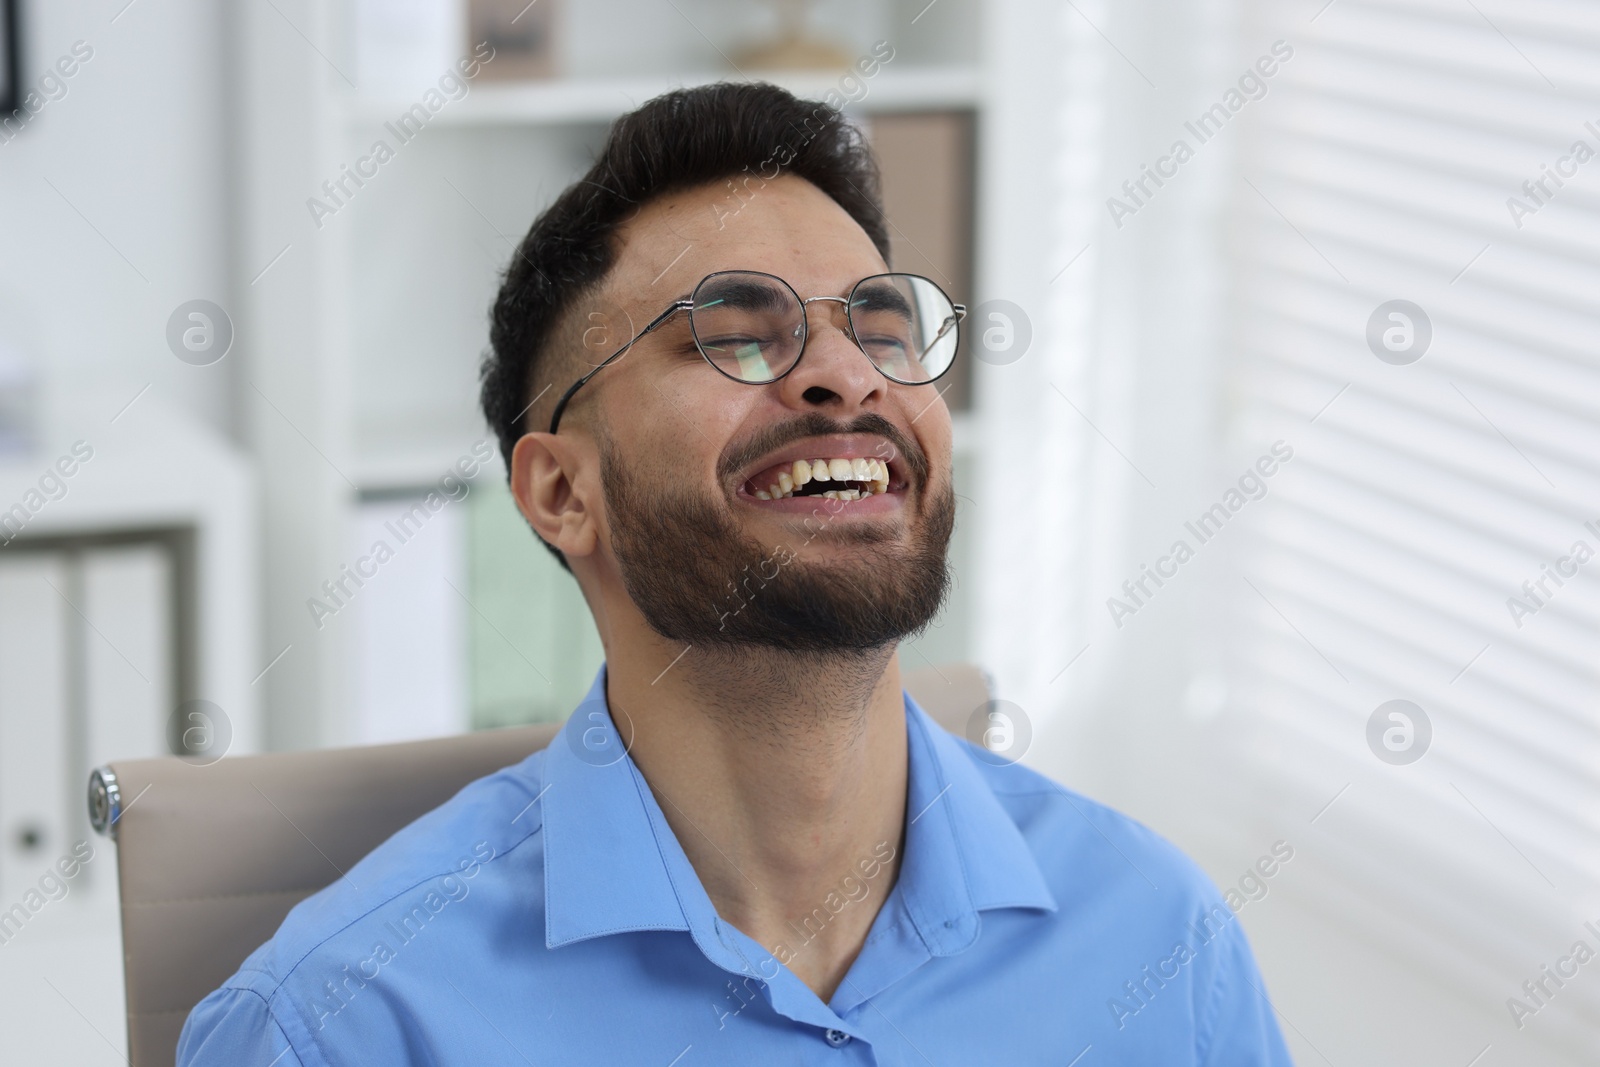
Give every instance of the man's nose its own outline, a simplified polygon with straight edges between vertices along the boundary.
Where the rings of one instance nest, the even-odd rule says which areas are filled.
[[[786,405],[796,410],[821,409],[836,417],[847,418],[863,410],[877,407],[884,399],[887,381],[850,335],[844,297],[811,298],[806,304],[808,334],[805,348],[795,369],[780,382],[780,395]]]

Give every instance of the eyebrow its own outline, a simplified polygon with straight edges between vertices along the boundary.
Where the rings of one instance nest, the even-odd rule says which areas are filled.
[[[778,310],[792,306],[793,302],[773,286],[756,282],[735,281],[722,284],[715,288],[716,299],[696,305],[696,310],[724,305],[744,310]]]
[[[864,308],[869,311],[892,311],[901,313],[909,317],[912,312],[911,305],[899,290],[888,284],[879,284],[860,291],[851,305],[852,308]]]

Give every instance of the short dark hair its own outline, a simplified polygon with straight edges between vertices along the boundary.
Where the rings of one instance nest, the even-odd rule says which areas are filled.
[[[758,185],[785,173],[807,180],[839,204],[866,233],[887,263],[890,253],[877,165],[859,130],[828,104],[800,100],[782,88],[762,83],[721,83],[667,92],[616,120],[594,165],[537,217],[509,263],[491,312],[490,349],[481,368],[480,403],[510,471],[513,448],[532,421],[546,413],[560,395],[554,386],[539,404],[530,404],[539,367],[547,364],[562,322],[583,295],[601,284],[615,262],[617,229],[646,203],[668,193],[741,176]],[[546,543],[565,567],[563,554]]]

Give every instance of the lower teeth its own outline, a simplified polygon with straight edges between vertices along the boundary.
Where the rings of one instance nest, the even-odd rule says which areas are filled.
[[[788,492],[784,492],[776,486],[764,491],[758,491],[754,494],[758,499],[767,500],[786,499],[796,497],[820,497],[828,499],[857,500],[888,491],[886,484],[880,489],[876,483],[847,483],[848,489],[831,489],[818,492],[803,492],[797,488]],[[818,485],[813,482],[807,485]]]

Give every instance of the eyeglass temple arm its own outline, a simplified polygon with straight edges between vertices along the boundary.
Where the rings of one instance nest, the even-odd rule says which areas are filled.
[[[672,316],[680,311],[692,309],[694,301],[685,299],[673,303],[615,352],[575,382],[560,398],[553,412],[549,433],[556,433],[561,418],[569,402],[578,390],[603,369],[625,354],[637,341],[660,326]]]
[[[959,322],[964,320],[968,311],[964,304],[952,304],[953,315],[946,318],[935,338],[929,344],[931,345],[941,339]]]

